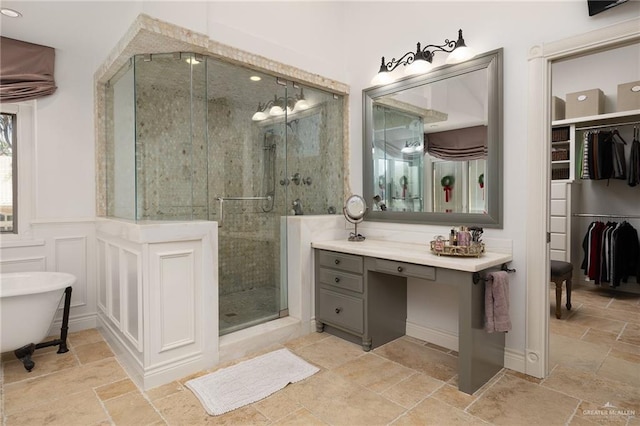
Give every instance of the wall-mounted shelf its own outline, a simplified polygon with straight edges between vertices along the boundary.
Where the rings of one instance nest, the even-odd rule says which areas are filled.
[[[565,129],[568,134],[566,138],[562,137],[558,141],[558,136],[553,134],[551,145],[552,151],[562,150],[566,150],[568,154],[568,160],[553,154],[551,162],[552,172],[552,181],[560,181],[573,182],[575,179],[575,158],[578,153],[576,152],[577,145],[575,140],[577,131],[600,127],[617,126],[636,124],[640,122],[640,110],[631,110],[626,111],[552,121],[552,132]],[[557,157],[554,161],[553,157]]]
[[[574,124],[577,128],[593,125],[622,125],[626,122],[634,122],[640,120],[640,110],[631,110],[619,112],[609,113],[591,116],[573,118],[561,120],[552,121],[552,127],[563,126]]]

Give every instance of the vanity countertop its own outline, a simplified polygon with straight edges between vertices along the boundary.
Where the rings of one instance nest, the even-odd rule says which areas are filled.
[[[477,272],[504,264],[512,260],[512,255],[503,253],[487,252],[478,257],[440,256],[432,253],[428,243],[422,244],[369,239],[359,242],[344,240],[336,240],[312,242],[312,248],[384,259],[429,266],[472,272]]]

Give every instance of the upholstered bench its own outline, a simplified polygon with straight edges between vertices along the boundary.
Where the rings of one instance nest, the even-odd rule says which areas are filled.
[[[571,310],[571,294],[573,266],[571,263],[562,261],[550,260],[550,269],[551,281],[555,283],[556,289],[556,316],[559,320],[561,316],[562,283],[566,281],[567,301],[566,306],[567,310]]]

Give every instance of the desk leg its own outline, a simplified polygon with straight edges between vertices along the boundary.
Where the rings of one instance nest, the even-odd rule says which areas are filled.
[[[482,386],[504,367],[504,358],[505,333],[488,333],[484,331],[484,292],[485,288],[484,281],[477,284],[472,283],[472,273],[440,269],[438,279],[445,275],[449,276],[450,282],[457,282],[459,294],[459,350],[458,367],[459,375],[458,382],[460,391],[471,394]]]

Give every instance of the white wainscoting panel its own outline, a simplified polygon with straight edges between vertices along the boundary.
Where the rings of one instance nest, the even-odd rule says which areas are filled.
[[[162,352],[194,343],[195,339],[195,319],[193,313],[195,313],[195,271],[197,263],[194,249],[187,249],[183,251],[173,251],[165,252],[155,251],[156,247],[151,247],[152,262],[158,262],[158,268],[159,276],[157,293],[160,303],[158,313],[161,327],[159,335],[160,339],[158,351]]]
[[[74,275],[77,280],[72,290],[72,298],[71,307],[83,306],[87,304],[87,236],[70,236],[68,237],[61,237],[53,238],[55,258],[55,271],[70,273]]]

